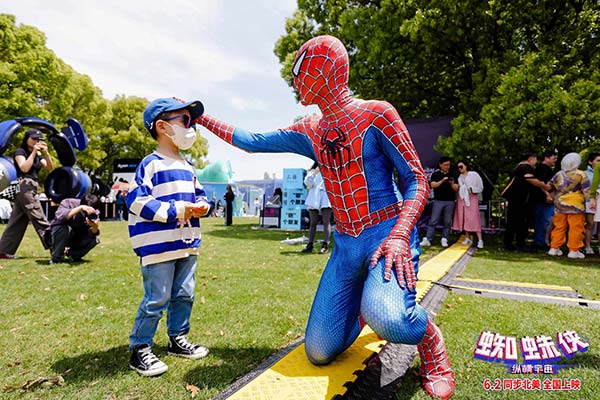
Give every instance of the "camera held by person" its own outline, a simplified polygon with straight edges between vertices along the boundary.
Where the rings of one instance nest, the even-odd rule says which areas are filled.
[[[83,210],[79,212],[80,216],[83,220],[88,219],[91,221],[97,221],[99,217],[98,218],[97,210],[94,210],[94,212],[90,213],[84,210]]]
[[[59,205],[54,218],[50,224],[51,247],[52,263],[56,263],[65,262],[65,256],[69,258],[73,261],[79,261],[94,247],[99,243],[99,213],[97,209],[99,205],[98,197],[94,195],[86,195],[83,199],[69,198],[62,200]]]

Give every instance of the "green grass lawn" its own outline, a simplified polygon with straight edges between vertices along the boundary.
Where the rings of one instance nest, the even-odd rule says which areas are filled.
[[[600,256],[596,255],[581,259],[574,260],[566,257],[568,249],[564,248],[564,255],[560,257],[549,256],[543,251],[532,253],[520,253],[502,250],[501,237],[488,237],[486,241],[486,248],[479,251],[477,255],[469,264],[462,277],[467,278],[549,284],[571,287],[588,299],[600,299]]]
[[[456,390],[453,399],[600,399],[600,311],[574,307],[559,306],[528,302],[515,301],[454,294],[450,293],[436,319],[443,332],[452,365],[456,374]],[[542,335],[553,337],[556,344],[556,334],[565,330],[573,330],[587,339],[590,346],[586,353],[580,353],[570,360],[562,359],[557,363],[568,364],[576,364],[577,368],[561,369],[558,375],[518,375],[508,374],[503,364],[488,362],[473,358],[480,332],[487,331],[515,337],[518,341],[521,337]],[[581,380],[581,391],[501,391],[485,390],[483,386],[485,380],[489,379],[493,382],[508,378],[526,378],[543,380],[547,378],[576,379]],[[417,374],[418,360],[406,376],[398,394],[398,400],[410,398],[420,400],[431,399],[419,387],[419,378]]]
[[[88,255],[82,263],[49,265],[49,258],[30,227],[17,254],[20,259],[0,261],[0,292],[3,300],[0,304],[0,366],[0,398],[17,399],[190,399],[192,394],[185,388],[189,383],[200,389],[196,399],[210,399],[279,349],[303,334],[312,299],[327,258],[320,254],[301,255],[302,246],[281,245],[280,240],[301,234],[251,229],[259,223],[256,218],[238,218],[231,227],[224,227],[222,219],[203,219],[203,246],[196,275],[196,299],[192,317],[190,339],[208,346],[212,353],[205,359],[194,361],[166,356],[166,329],[161,322],[156,338],[156,353],[169,365],[169,372],[157,378],[142,378],[128,368],[128,338],[136,311],[143,293],[137,259],[131,249],[125,222],[102,222],[101,244]],[[472,354],[480,331],[488,329],[507,335],[553,334],[563,329],[574,329],[583,334],[595,329],[594,339],[599,337],[599,313],[595,311],[451,295],[438,318],[447,337],[448,345],[458,376],[457,398],[484,398],[489,394],[481,390],[482,378],[503,377],[503,370],[499,367],[473,359]],[[523,268],[545,270],[524,280],[562,284],[549,279],[547,274],[558,273],[569,265],[540,256],[539,260],[523,262]],[[575,375],[598,381],[598,344],[592,340],[590,350]],[[49,383],[28,391],[5,391],[6,387],[20,387],[32,379],[64,377],[64,383],[60,386]],[[580,282],[590,284],[589,297],[598,292],[597,268],[590,264],[580,270]],[[479,268],[484,279],[486,267],[477,265],[502,255],[490,249],[476,254],[464,275]],[[425,398],[414,375],[408,375],[400,398]],[[438,245],[425,249],[423,260],[442,250]],[[517,277],[499,276],[491,270],[492,279],[517,280]]]

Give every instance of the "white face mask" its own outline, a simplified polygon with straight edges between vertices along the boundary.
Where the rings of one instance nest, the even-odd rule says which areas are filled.
[[[187,129],[177,125],[173,125],[169,124],[173,130],[173,135],[169,136],[173,142],[179,149],[183,150],[187,150],[192,147],[195,142],[196,138],[196,131],[193,127],[187,128]]]

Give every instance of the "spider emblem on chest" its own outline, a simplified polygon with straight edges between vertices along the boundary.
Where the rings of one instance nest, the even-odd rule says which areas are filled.
[[[321,157],[328,160],[329,164],[334,165],[341,165],[345,155],[348,160],[350,157],[350,151],[348,143],[348,139],[341,130],[334,128],[326,131],[325,135],[323,135],[320,142],[321,148]],[[330,134],[334,132],[334,136]]]

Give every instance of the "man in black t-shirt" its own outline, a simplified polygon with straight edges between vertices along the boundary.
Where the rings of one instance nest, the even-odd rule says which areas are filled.
[[[534,153],[524,154],[521,162],[517,165],[513,172],[513,181],[506,197],[508,201],[507,210],[507,221],[506,230],[504,236],[504,248],[510,250],[526,251],[530,250],[526,247],[526,240],[529,223],[531,216],[530,208],[532,193],[536,188],[540,188],[549,191],[551,187],[534,177],[535,172],[534,168],[537,163],[537,157]],[[513,244],[514,239],[516,242],[516,248]]]
[[[448,243],[447,239],[450,231],[455,205],[455,194],[458,189],[458,185],[455,181],[455,177],[450,173],[451,159],[446,156],[442,156],[439,161],[439,169],[432,174],[430,180],[430,184],[434,192],[431,215],[426,235],[421,242],[421,246],[430,246],[435,232],[436,227],[443,215],[443,226],[441,243],[442,247],[448,247]]]
[[[554,213],[554,208],[552,196],[546,191],[538,187],[534,187],[532,194],[534,206],[534,247],[539,249],[548,250],[549,247],[546,243],[546,232]],[[556,154],[550,150],[543,153],[543,161],[536,167],[534,175],[538,180],[544,183],[548,183],[554,175],[554,169],[556,164],[557,158]]]

